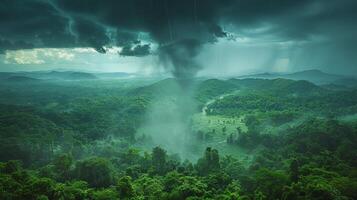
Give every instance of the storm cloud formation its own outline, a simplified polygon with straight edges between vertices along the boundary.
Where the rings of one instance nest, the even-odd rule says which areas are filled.
[[[216,42],[220,38],[232,39],[239,38],[253,38],[263,42],[289,42],[304,46],[306,52],[317,52],[321,45],[329,48],[335,56],[332,64],[346,65],[345,59],[353,59],[353,52],[357,52],[356,26],[357,12],[357,0],[335,0],[331,1],[317,0],[277,0],[273,1],[261,0],[108,0],[104,1],[92,0],[83,1],[63,0],[0,0],[0,53],[10,50],[49,47],[61,48],[84,47],[91,47],[104,54],[107,47],[117,46],[122,47],[121,56],[144,56],[157,53],[164,63],[171,65],[170,69],[175,76],[180,77],[192,76],[201,68],[194,60],[204,44]],[[357,62],[350,61],[349,65],[354,66]],[[158,49],[152,49],[155,45]]]

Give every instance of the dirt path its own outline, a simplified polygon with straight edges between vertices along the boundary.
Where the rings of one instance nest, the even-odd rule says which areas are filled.
[[[230,95],[236,94],[240,91],[238,90],[233,92],[225,94],[224,94],[220,96],[215,98],[208,101],[202,109],[202,113],[205,117],[207,115],[206,110],[207,110],[209,105],[214,103],[218,100],[221,100]]]

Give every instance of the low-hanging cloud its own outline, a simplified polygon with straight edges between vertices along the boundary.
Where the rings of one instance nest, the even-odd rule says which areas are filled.
[[[278,0],[274,1],[258,0],[131,0],[109,0],[105,1],[89,0],[85,1],[61,0],[2,0],[0,6],[0,53],[10,50],[34,48],[61,48],[90,47],[101,53],[106,53],[106,47],[117,46],[123,50],[118,53],[123,56],[144,56],[154,53],[158,53],[163,62],[169,62],[173,66],[170,70],[176,76],[192,76],[202,67],[194,60],[204,44],[216,42],[220,38],[229,38],[231,34],[241,37],[258,38],[263,41],[282,41],[309,42],[313,44],[322,40],[337,48],[335,54],[339,54],[340,44],[357,44],[355,38],[356,33],[357,5],[356,0],[336,0],[327,2],[322,0]],[[157,46],[157,51],[153,51],[151,43]],[[139,37],[143,33],[147,34],[145,38]],[[337,59],[344,57],[337,55]]]
[[[133,47],[129,45],[128,46],[124,46],[122,50],[119,53],[120,55],[125,56],[136,56],[140,57],[142,56],[146,56],[150,54],[150,45],[148,44],[140,45],[142,44],[137,44],[137,45]]]

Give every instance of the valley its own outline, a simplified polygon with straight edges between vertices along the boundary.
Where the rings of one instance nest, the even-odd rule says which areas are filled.
[[[0,200],[357,200],[357,0],[173,0],[0,0]]]
[[[171,176],[182,176],[186,178],[195,178],[195,183],[190,183],[190,187],[203,181],[204,185],[213,184],[206,177],[216,176],[226,176],[229,188],[238,180],[240,184],[239,195],[252,199],[256,190],[266,195],[270,186],[257,186],[269,183],[264,180],[254,181],[269,176],[269,180],[278,180],[283,182],[277,184],[289,184],[292,164],[299,161],[299,180],[306,181],[317,173],[335,173],[331,178],[321,174],[320,182],[327,184],[331,181],[343,180],[350,182],[355,180],[355,148],[349,147],[356,144],[357,132],[357,90],[351,86],[336,90],[306,81],[283,79],[197,79],[187,97],[183,97],[180,84],[173,78],[163,79],[131,78],[83,80],[35,80],[15,77],[10,81],[6,79],[0,80],[0,136],[2,143],[0,147],[0,169],[6,173],[1,175],[0,180],[10,179],[16,184],[11,173],[27,173],[33,177],[34,181],[57,181],[49,184],[65,184],[65,187],[73,188],[74,181],[81,180],[89,184],[84,188],[94,188],[94,193],[113,192],[111,188],[99,189],[123,181],[123,177],[130,177],[132,187],[140,188],[152,181],[159,181],[156,190]],[[339,185],[341,194],[353,198],[355,193],[349,192],[354,186]],[[326,195],[337,195],[329,190],[330,185],[320,190]],[[147,190],[141,195],[155,195],[151,198],[162,198],[163,193],[150,194]],[[82,175],[78,170],[88,170],[93,176]],[[98,180],[98,173],[103,173],[109,178]],[[334,160],[345,164],[339,168],[335,168]],[[287,195],[282,185],[275,189]],[[5,172],[11,164],[17,167],[12,171]],[[221,195],[225,192],[217,188],[214,195]],[[210,160],[211,156],[217,156],[218,161]],[[75,188],[83,193],[88,189]],[[15,192],[21,195],[29,195],[22,192]],[[215,177],[213,181],[220,181],[219,177]],[[179,191],[181,195],[185,195],[184,191]],[[157,162],[153,159],[164,159]],[[201,192],[207,189],[196,189]],[[202,193],[191,193],[198,196]],[[134,195],[140,195],[138,190]],[[154,163],[162,162],[159,166]],[[118,196],[113,194],[114,200]]]

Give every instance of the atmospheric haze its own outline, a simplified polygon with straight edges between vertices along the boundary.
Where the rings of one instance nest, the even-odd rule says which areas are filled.
[[[2,0],[0,7],[0,48],[1,58],[4,62],[0,66],[5,70],[23,69],[27,65],[27,70],[60,66],[74,66],[85,71],[86,67],[99,71],[103,69],[120,70],[115,68],[120,62],[129,57],[134,58],[122,68],[132,72],[133,68],[139,73],[146,73],[146,68],[162,69],[174,77],[173,81],[177,83],[170,94],[163,94],[158,91],[149,113],[145,128],[149,135],[159,144],[171,148],[184,145],[186,138],[181,136],[189,130],[189,118],[196,107],[193,100],[194,80],[196,76],[233,76],[240,73],[265,72],[286,72],[312,68],[323,69],[330,72],[349,73],[356,72],[356,33],[357,3],[353,0],[331,1],[327,3],[321,0],[304,1],[287,0],[274,2],[262,0],[253,1],[233,0],[223,1],[207,0],[125,0],[121,1],[113,0],[103,2],[92,0],[86,2],[67,0],[36,0],[32,1]],[[95,54],[110,54],[108,58],[93,56]],[[168,137],[164,130],[171,130],[172,134]],[[139,65],[138,60],[144,60]],[[153,58],[148,62],[147,57]]]

